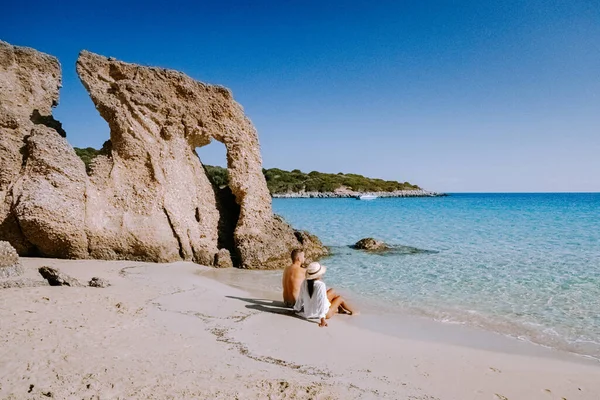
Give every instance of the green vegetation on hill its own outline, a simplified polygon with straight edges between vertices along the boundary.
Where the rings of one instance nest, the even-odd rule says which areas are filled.
[[[276,168],[263,169],[268,188],[271,194],[306,191],[311,192],[332,192],[343,187],[358,192],[390,192],[400,190],[419,190],[418,186],[405,182],[390,181],[369,178],[356,174],[346,174],[342,173],[332,174],[313,171],[309,173],[304,173],[298,169],[287,171]],[[228,184],[228,172],[226,168],[216,166],[204,165],[205,169],[209,178],[215,185],[222,187]],[[75,147],[75,152],[84,162],[89,171],[90,162],[98,155],[102,154],[102,150],[97,150],[89,147],[84,149]]]
[[[216,166],[204,165],[207,175],[213,184],[221,188],[228,185],[228,173],[227,169],[222,167]]]
[[[93,159],[100,154],[100,150],[95,149],[90,147],[84,148],[79,148],[75,147],[74,149],[77,155],[81,158],[85,165],[87,170],[89,170],[90,164]]]
[[[89,147],[85,148],[80,148],[74,147],[75,153],[81,158],[84,163],[86,167],[86,172],[90,173],[91,164],[92,160],[98,156],[104,154],[110,154],[111,144],[110,139],[103,144],[103,148],[99,150],[94,148]]]
[[[389,192],[399,190],[415,190],[420,188],[407,182],[402,183],[395,181],[390,181],[369,178],[356,174],[348,174],[340,173],[336,174],[324,173],[313,171],[307,174],[296,169],[290,172],[275,168],[270,169],[263,169],[267,184],[271,194],[305,191],[312,192],[332,192],[337,189],[344,188],[359,192]]]

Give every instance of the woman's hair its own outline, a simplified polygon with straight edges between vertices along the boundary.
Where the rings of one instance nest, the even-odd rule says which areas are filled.
[[[311,280],[307,280],[307,287],[309,296],[311,299],[314,291],[314,284],[315,280],[309,279]]]

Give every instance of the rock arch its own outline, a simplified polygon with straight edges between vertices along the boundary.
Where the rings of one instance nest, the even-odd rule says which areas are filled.
[[[220,213],[227,212],[239,213],[233,237],[233,255],[239,266],[247,268],[277,268],[285,264],[291,248],[304,247],[311,258],[321,255],[326,251],[315,237],[294,230],[282,220],[272,214],[271,199],[264,179],[257,132],[227,89],[198,82],[179,72],[131,64],[83,51],[77,61],[77,72],[100,114],[108,122],[111,133],[102,155],[94,160],[88,177],[83,165],[67,142],[48,123],[37,131],[30,126],[26,155],[17,180],[11,184],[11,192],[19,199],[16,205],[11,201],[9,214],[26,227],[23,235],[42,256],[163,261],[189,260],[204,264],[228,265],[227,252],[219,248],[218,232]],[[194,150],[207,144],[213,139],[226,146],[229,183],[237,207],[226,206],[215,193]],[[21,253],[30,254],[32,249],[23,247]],[[0,229],[0,239],[7,235]]]

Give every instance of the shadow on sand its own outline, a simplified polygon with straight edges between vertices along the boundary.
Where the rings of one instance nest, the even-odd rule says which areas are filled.
[[[282,301],[278,301],[265,299],[259,299],[247,298],[232,296],[224,296],[227,298],[234,299],[246,302],[251,304],[244,306],[249,309],[275,314],[288,316],[306,321],[313,322],[305,319],[295,314],[293,310],[285,305]]]

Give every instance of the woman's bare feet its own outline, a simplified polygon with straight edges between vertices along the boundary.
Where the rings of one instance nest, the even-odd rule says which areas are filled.
[[[345,308],[343,304],[345,304],[343,303],[341,304],[338,310],[338,313],[343,314],[354,316],[356,316],[360,314],[357,310],[353,311]]]

